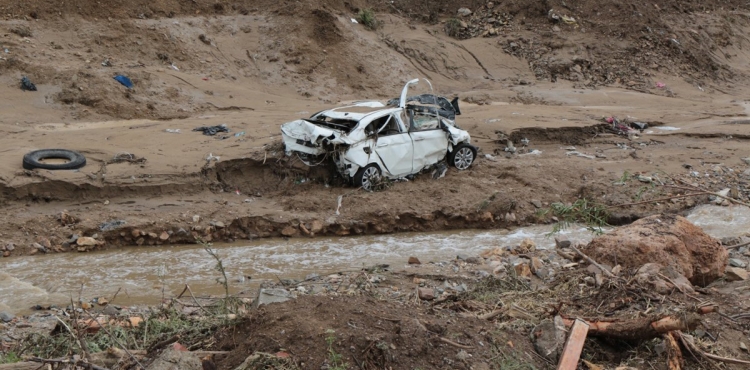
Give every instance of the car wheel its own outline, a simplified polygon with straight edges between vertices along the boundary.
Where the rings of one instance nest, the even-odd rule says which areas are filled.
[[[355,175],[353,179],[354,185],[362,188],[367,191],[372,191],[374,187],[379,181],[381,177],[381,171],[376,164],[370,164],[366,166],[359,169]]]
[[[469,168],[473,163],[476,157],[477,152],[476,148],[466,143],[462,143],[453,148],[449,156],[449,163],[459,170],[464,170]]]

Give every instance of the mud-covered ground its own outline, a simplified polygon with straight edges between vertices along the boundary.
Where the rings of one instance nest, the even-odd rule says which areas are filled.
[[[610,224],[624,224],[655,213],[677,213],[716,199],[707,193],[723,191],[735,201],[747,203],[750,196],[750,129],[747,104],[747,5],[738,1],[667,2],[663,1],[508,2],[456,1],[326,1],[278,2],[200,1],[64,2],[39,1],[0,1],[0,143],[2,150],[0,165],[0,248],[5,258],[27,258],[31,254],[194,242],[196,238],[217,242],[280,236],[348,235],[469,228],[506,228],[560,220],[548,208],[555,203],[572,203],[580,199],[607,206]],[[347,101],[392,98],[406,81],[415,77],[428,77],[439,94],[460,97],[462,112],[457,124],[469,131],[481,154],[471,169],[461,172],[451,169],[439,180],[427,172],[378,192],[360,191],[284,155],[280,142],[280,124]],[[45,148],[69,148],[84,153],[89,164],[78,171],[23,170],[20,159],[28,151]],[[390,355],[449,348],[457,353],[464,348],[427,338],[421,343],[390,350],[374,347],[383,339],[374,335],[354,340],[353,347],[364,350],[371,367],[386,366]],[[340,305],[382,311],[386,321],[369,322],[383,332],[421,330],[421,326],[395,314],[403,307],[359,296]],[[442,307],[435,324],[455,343],[482,338],[496,327],[473,319],[459,327]],[[316,357],[326,353],[325,328],[348,334],[334,305],[321,312],[332,318],[296,338],[269,336],[271,341],[305,342],[315,332]],[[305,313],[290,318],[293,328],[315,316],[326,298],[315,297],[274,312],[257,312],[255,320],[287,320],[283,312]],[[623,136],[610,130],[605,117],[649,123],[648,129]],[[433,368],[480,368],[482,362],[443,356],[449,360],[430,358]],[[378,21],[374,30],[352,21],[361,9],[373,8]],[[212,137],[190,131],[197,126],[227,124],[231,133]],[[481,351],[484,360],[517,356],[493,344]],[[702,195],[674,198],[687,190],[663,185],[697,186]],[[417,305],[409,315],[434,315],[434,308]],[[21,76],[28,76],[39,90],[21,91]],[[122,73],[135,83],[129,90],[112,78]],[[94,237],[96,245],[78,246],[75,237]],[[521,360],[541,366],[545,363],[529,354]],[[239,353],[225,364],[230,369],[242,357]],[[521,339],[502,338],[512,349]],[[518,151],[506,152],[509,139]]]

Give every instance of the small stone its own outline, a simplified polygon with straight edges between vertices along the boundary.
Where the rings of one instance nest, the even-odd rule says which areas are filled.
[[[158,238],[159,235],[153,232],[151,232],[147,234],[150,238],[154,239]]]
[[[525,239],[520,243],[519,247],[519,251],[526,253],[531,252],[536,250],[536,246],[534,242],[530,239]]]
[[[529,202],[536,208],[542,208],[542,205],[541,201],[534,199]]]
[[[587,276],[583,278],[584,281],[587,285],[594,286],[596,282],[595,278],[594,278],[590,276]]]
[[[287,290],[283,289],[263,289],[263,288],[258,291],[258,294],[254,302],[254,307],[258,307],[262,305],[268,305],[266,304],[285,302],[294,298],[291,295]]]
[[[294,227],[290,225],[285,227],[281,230],[281,235],[289,237],[293,236],[297,234],[298,228],[296,228]]]
[[[425,279],[414,277],[413,279],[413,283],[418,285],[421,284],[425,283],[426,281]]]
[[[412,257],[414,256],[408,258],[408,264],[413,265],[417,265],[421,264],[421,261],[416,257]]]
[[[170,236],[165,230],[164,233],[163,231],[159,237],[160,240],[162,240],[166,241]]]
[[[559,248],[568,248],[571,246],[571,242],[565,238],[563,237],[556,237],[555,239],[556,247]]]
[[[6,323],[11,321],[16,317],[12,314],[4,311],[2,312],[0,312],[0,321],[6,322]]]
[[[622,271],[622,266],[618,264],[613,269],[612,267],[611,273],[616,276]]]
[[[311,226],[310,231],[313,233],[317,233],[323,230],[324,225],[323,224],[320,220],[313,220],[311,224]]]
[[[465,262],[468,264],[472,264],[477,265],[482,264],[482,259],[478,257],[469,257],[465,259]]]
[[[107,299],[105,297],[101,297],[97,299],[97,304],[101,306],[105,306],[109,303]]]
[[[434,289],[430,288],[418,288],[418,295],[420,299],[429,301],[435,299],[435,293]]]
[[[45,247],[38,243],[32,243],[32,247],[37,249],[38,251],[43,253],[47,253],[48,250]]]
[[[88,302],[82,302],[80,306],[81,306],[82,309],[87,310],[88,310],[92,308],[92,305]]]
[[[141,231],[137,229],[132,229],[131,232],[131,236],[134,238],[139,238],[141,235]]]
[[[514,270],[516,274],[518,277],[529,278],[531,277],[531,271],[528,263],[521,263],[514,266]]]
[[[224,228],[225,226],[225,224],[224,223],[220,221],[215,221],[217,222],[212,222],[211,224],[218,229]]]
[[[93,238],[91,237],[80,237],[76,240],[76,244],[80,246],[94,246],[99,244],[99,242]]]
[[[4,251],[2,255],[4,256],[2,257],[8,257],[12,254],[11,253],[10,251]]]
[[[198,223],[200,220],[202,218],[198,215],[194,215],[192,218],[193,223]]]
[[[536,274],[536,272],[543,268],[543,262],[537,257],[532,257],[531,260],[530,269],[532,273]]]
[[[748,350],[748,348],[744,342],[740,342],[739,346],[741,350],[743,350],[747,352]]]
[[[745,164],[750,165],[750,157],[745,157],[747,158],[742,158],[742,160]]]
[[[742,281],[746,280],[750,277],[747,271],[744,269],[736,267],[727,267],[725,272],[725,276],[727,281],[738,281],[742,280]]]
[[[743,268],[747,267],[747,263],[744,261],[740,259],[736,258],[733,258],[729,259],[729,265],[733,267]]]
[[[8,251],[12,251],[16,248],[15,247],[14,243],[9,243],[5,246],[5,250]]]
[[[459,8],[457,12],[458,15],[461,16],[468,16],[472,14],[472,11],[467,8]]]

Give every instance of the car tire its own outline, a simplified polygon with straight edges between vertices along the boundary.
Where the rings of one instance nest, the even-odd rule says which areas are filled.
[[[466,170],[473,164],[476,159],[477,153],[477,149],[473,146],[469,144],[465,143],[461,143],[455,146],[448,156],[448,162],[459,170]]]
[[[379,179],[382,175],[380,168],[377,164],[370,164],[366,166],[359,169],[356,173],[352,180],[353,180],[354,186],[360,187],[367,191],[372,191],[375,184],[374,179]]]
[[[62,149],[43,149],[27,153],[23,158],[23,169],[32,170],[37,168],[51,170],[69,170],[81,168],[86,165],[86,158],[81,154],[74,151]],[[56,164],[44,163],[41,160],[50,158],[64,159],[68,160],[68,162]]]

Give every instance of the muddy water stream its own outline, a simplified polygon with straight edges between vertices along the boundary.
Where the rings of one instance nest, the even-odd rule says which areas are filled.
[[[0,310],[18,314],[27,312],[31,306],[38,304],[54,304],[63,305],[80,295],[85,299],[103,296],[109,299],[120,289],[115,304],[128,305],[158,303],[162,296],[169,297],[180,293],[186,283],[198,295],[222,294],[224,288],[216,282],[220,275],[213,267],[217,264],[200,245],[133,247],[86,254],[73,253],[13,258],[0,260]],[[525,237],[534,240],[539,248],[554,248],[554,239],[547,236],[552,226],[535,226],[511,230],[469,231],[434,233],[410,233],[376,236],[303,239],[271,239],[214,246],[228,272],[232,294],[247,291],[249,295],[262,280],[281,278],[303,278],[311,273],[324,274],[383,263],[398,267],[403,265],[409,256],[417,256],[422,262],[451,260],[458,255],[474,256],[485,250],[499,246],[518,245]],[[715,237],[736,236],[745,233],[750,227],[750,210],[745,207],[702,206],[692,211],[688,218]],[[574,228],[564,231],[565,236],[575,242],[586,242],[594,236],[584,228]]]

